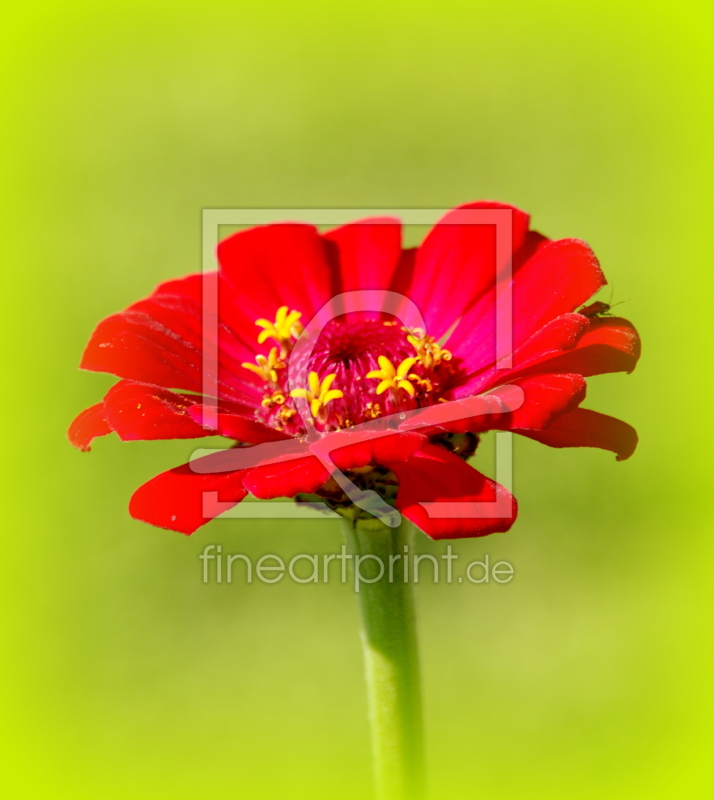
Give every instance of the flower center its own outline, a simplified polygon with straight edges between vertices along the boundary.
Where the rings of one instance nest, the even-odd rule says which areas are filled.
[[[320,431],[326,432],[348,427],[383,416],[437,403],[453,384],[458,368],[451,355],[422,330],[408,330],[393,318],[373,320],[350,314],[331,320],[322,330],[304,371],[304,385],[288,391],[287,376],[293,346],[302,331],[301,313],[284,306],[277,310],[275,323],[261,318],[255,322],[262,329],[258,337],[259,344],[271,340],[275,343],[267,355],[256,355],[256,363],[243,363],[244,367],[259,376],[264,383],[264,398],[256,416],[265,424],[294,436],[306,435],[306,425],[313,425]],[[303,421],[295,408],[295,398],[306,399],[311,418]]]

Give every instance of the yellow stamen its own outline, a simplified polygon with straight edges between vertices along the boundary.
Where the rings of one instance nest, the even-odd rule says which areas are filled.
[[[274,405],[283,405],[287,399],[283,391],[276,391],[270,396],[265,397],[261,402],[261,405],[266,408],[270,408]]]
[[[316,372],[310,372],[308,378],[308,389],[295,389],[291,391],[290,397],[303,398],[308,401],[313,418],[317,418],[320,413],[332,400],[341,398],[344,396],[342,391],[330,388],[337,374],[332,372],[321,381]]]
[[[277,347],[272,347],[267,358],[263,355],[257,355],[256,358],[257,365],[246,362],[242,363],[243,367],[255,373],[265,381],[277,382],[277,370],[282,369],[286,366],[285,362],[280,359]]]
[[[257,320],[255,324],[263,329],[258,336],[258,342],[261,344],[271,337],[281,346],[284,355],[293,338],[297,339],[304,329],[299,321],[302,315],[301,312],[288,310],[288,306],[281,306],[276,313],[276,318],[274,322],[262,318]]]
[[[442,361],[449,361],[453,357],[450,351],[442,348],[432,337],[425,334],[420,330],[413,332],[420,335],[410,334],[406,337],[410,344],[414,347],[417,354],[417,359],[425,368],[430,369]]]
[[[433,385],[432,381],[427,378],[423,378],[418,375],[414,373],[410,373],[408,377],[410,381],[415,382],[418,386],[422,388],[427,392],[433,391]]]
[[[376,390],[376,394],[379,395],[390,389],[396,390],[400,388],[407,392],[410,396],[414,396],[415,392],[414,387],[407,378],[409,371],[417,360],[417,358],[408,358],[403,360],[396,369],[388,358],[384,356],[378,356],[378,362],[381,369],[368,372],[366,377],[381,380]]]

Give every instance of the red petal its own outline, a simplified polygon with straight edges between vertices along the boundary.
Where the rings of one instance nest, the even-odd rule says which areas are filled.
[[[138,520],[160,527],[186,534],[190,534],[223,511],[241,501],[248,494],[243,485],[243,473],[239,472],[212,474],[196,474],[188,463],[157,476],[140,487],[131,498],[129,509],[131,516]],[[216,500],[227,505],[216,507]]]
[[[128,310],[102,320],[93,333],[82,358],[81,368],[92,371],[105,372],[132,380],[197,392],[202,391],[201,370],[201,354],[194,344],[178,339],[171,330],[159,325],[146,313]]]
[[[230,404],[223,403],[218,406],[217,421],[217,433],[222,436],[251,444],[258,444],[271,441],[278,441],[291,438],[285,434],[268,427],[255,419],[253,415],[253,409],[247,406],[242,407],[242,411],[232,410]],[[201,425],[204,418],[204,405],[196,404],[189,408],[188,413],[195,422]],[[238,409],[237,403],[233,408]]]
[[[303,314],[302,323],[307,324],[317,311],[337,292],[337,276],[331,274],[322,239],[314,226],[295,223],[279,223],[241,231],[219,243],[217,253],[222,274],[240,297],[242,306],[251,319],[274,318],[277,309],[284,305]]]
[[[461,399],[452,403],[434,405],[407,420],[402,427],[406,430],[420,430],[431,433],[446,431],[454,433],[481,432],[490,430],[543,429],[560,416],[576,407],[585,397],[586,383],[582,376],[573,374],[555,374],[531,376],[514,380],[485,394]]]
[[[511,212],[512,232],[512,250],[504,255],[508,259],[524,245],[528,230],[529,215],[515,207],[493,202],[477,202],[458,207],[445,215],[430,231],[417,252],[412,285],[408,294],[425,318],[428,333],[437,339],[444,335],[464,312],[495,283],[497,273],[505,265],[496,263],[496,227],[495,223],[479,224],[478,210],[502,210]]]
[[[478,394],[492,386],[506,381],[543,362],[572,350],[580,338],[589,329],[589,321],[580,314],[571,313],[560,316],[548,323],[527,340],[513,355],[511,368],[504,370],[492,365],[484,370],[471,376],[464,384],[453,391],[454,397],[460,398]],[[559,372],[577,372],[577,370],[558,370],[544,369],[536,371]]]
[[[424,440],[423,436],[411,433],[391,433],[385,436],[376,435],[372,432],[343,431],[323,437],[311,443],[291,439],[244,448],[235,448],[212,455],[210,463],[213,469],[241,469],[245,471],[244,486],[255,496],[261,499],[294,496],[299,493],[315,493],[330,477],[332,465],[341,470],[353,469],[370,464],[391,464],[410,458]],[[326,467],[317,454],[322,454]]]
[[[513,352],[527,342],[529,338],[554,319],[576,309],[606,283],[596,257],[587,244],[574,238],[545,243],[514,275],[512,286],[512,323],[510,331]],[[496,291],[494,287],[466,313],[446,345],[456,356],[462,358],[462,368],[472,374],[494,363],[496,359]]]
[[[433,539],[475,537],[508,530],[515,521],[517,514],[516,501],[508,491],[471,467],[455,455],[438,446],[426,444],[414,457],[405,462],[394,463],[391,467],[400,482],[395,506],[409,519]],[[457,503],[482,503],[495,504],[497,500],[499,508],[495,509],[453,505]],[[440,509],[436,506],[429,508],[433,513],[451,514],[442,518],[429,515],[423,503],[449,504]]]
[[[256,497],[262,499],[271,499],[281,497],[293,497],[300,493],[310,494],[316,492],[327,480],[330,474],[317,457],[309,454],[304,457],[257,466],[249,471],[244,480],[246,488]]]
[[[406,296],[410,296],[410,287],[413,282],[415,264],[416,260],[417,248],[408,248],[402,250],[399,263],[393,277],[392,285],[388,288],[392,291]]]
[[[244,361],[252,361],[260,348],[257,344],[258,329],[255,324],[255,316],[247,315],[243,296],[218,273],[206,273],[164,283],[157,288],[151,298],[132,307],[147,311],[155,318],[173,328],[185,322],[188,326],[186,331],[178,330],[179,337],[192,342],[202,351],[205,338],[212,347],[215,342],[214,329],[218,332],[219,358],[219,378],[231,384],[231,378],[237,378],[240,384],[254,382],[262,389],[262,381],[241,366]],[[175,320],[176,311],[181,313],[182,320]],[[266,345],[263,349],[265,355],[269,349]],[[168,316],[161,316],[166,309]],[[217,309],[212,307],[217,300]],[[209,297],[203,298],[207,290]]]
[[[233,399],[258,401],[260,396],[251,374],[240,366],[242,362],[254,358],[254,348],[245,345],[247,322],[235,308],[235,298],[230,296],[234,290],[222,281],[216,286],[217,274],[195,275],[159,286],[151,296],[100,322],[89,341],[82,359],[81,368],[93,371],[108,372],[130,380],[197,393],[203,391],[204,317],[209,324],[206,330],[209,346],[215,341],[214,330],[218,333],[219,356],[218,373],[213,367],[211,375],[218,378],[221,395]],[[203,306],[202,292],[212,282],[219,298],[219,320],[210,321],[215,311]],[[250,323],[250,336],[255,338],[254,325]]]
[[[332,465],[341,470],[353,469],[370,464],[391,464],[410,458],[425,439],[422,435],[411,433],[391,433],[385,436],[376,435],[372,432],[343,431],[332,434],[310,443],[291,439],[244,448],[234,448],[211,456],[213,469],[241,469],[246,471],[244,485],[255,496],[261,499],[270,499],[278,497],[291,497],[299,493],[314,493],[329,479]],[[327,466],[321,461],[317,454],[322,454]]]
[[[331,434],[311,443],[310,448],[315,454],[324,453],[337,468],[344,471],[370,465],[385,465],[407,460],[418,450],[425,441],[425,437],[417,433],[405,432],[386,433],[367,428],[360,430],[346,430]]]
[[[196,402],[196,396],[177,394],[157,386],[129,381],[121,381],[109,390],[104,400],[105,417],[110,426],[123,441],[196,438],[215,435],[215,431],[206,430],[189,416],[188,411]]]
[[[506,430],[531,429],[540,430],[552,424],[554,420],[574,409],[584,400],[586,392],[586,381],[582,376],[575,374],[546,374],[513,381],[524,390],[525,400],[522,406],[511,413],[498,425],[499,429]]]
[[[104,416],[104,403],[98,403],[82,411],[70,425],[67,434],[69,440],[72,445],[82,451],[89,451],[92,440],[97,437],[106,435],[112,432]]]
[[[544,431],[517,431],[522,434],[551,447],[594,447],[609,450],[617,454],[617,461],[625,460],[630,457],[636,448],[638,439],[635,429],[624,421],[587,409],[577,408],[557,420]]]
[[[341,292],[370,289],[388,289],[401,259],[401,222],[397,219],[386,217],[368,219],[348,224],[325,233],[323,238],[341,276]]]
[[[629,373],[633,371],[640,356],[641,348],[639,337],[636,330],[629,321],[619,318],[601,318],[591,320],[589,328],[580,339],[573,350],[529,368],[528,372],[544,371],[573,372],[586,376],[622,371]]]

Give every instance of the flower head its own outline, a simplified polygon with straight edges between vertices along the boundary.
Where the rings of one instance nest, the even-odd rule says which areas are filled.
[[[581,407],[587,378],[604,372],[633,371],[639,356],[639,337],[630,322],[585,305],[606,281],[588,245],[577,239],[552,240],[530,230],[528,216],[514,207],[478,202],[450,212],[416,249],[402,249],[400,223],[390,218],[364,220],[321,234],[312,226],[289,222],[239,232],[218,244],[219,271],[162,283],[148,298],[100,322],[81,359],[83,369],[113,373],[121,378],[100,403],[80,413],[68,432],[73,445],[87,451],[93,438],[115,431],[122,440],[224,436],[237,446],[214,457],[205,469],[195,462],[161,474],[137,490],[129,506],[133,517],[189,534],[209,519],[202,500],[205,492],[217,493],[222,505],[240,502],[248,492],[260,498],[316,494],[342,513],[358,513],[328,467],[323,453],[362,491],[373,491],[435,538],[475,536],[508,529],[516,518],[513,496],[467,463],[486,430],[509,430],[554,447],[590,446],[612,450],[621,459],[631,456],[638,438],[627,423]],[[300,347],[304,326],[347,292],[401,294],[422,313],[420,327],[405,324],[388,304],[366,311],[336,310],[307,350]],[[218,297],[218,363],[211,375],[219,397],[203,398],[202,295],[209,282]],[[512,277],[504,278],[488,225],[460,224],[460,213],[479,209],[509,212],[512,224]],[[512,298],[512,357],[506,366],[497,354],[496,300],[506,283]],[[440,502],[467,504],[458,516],[433,517],[424,506]],[[491,518],[468,510],[475,503],[500,503],[508,512]]]

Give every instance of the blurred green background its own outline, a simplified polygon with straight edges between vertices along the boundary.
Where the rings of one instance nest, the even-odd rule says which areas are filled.
[[[355,597],[343,585],[202,585],[198,554],[207,543],[222,543],[226,553],[334,552],[341,541],[337,524],[218,520],[189,539],[133,522],[126,511],[131,491],[150,476],[187,459],[191,442],[121,444],[112,436],[81,455],[64,440],[68,422],[112,384],[110,377],[76,372],[81,351],[96,321],[149,292],[157,282],[199,269],[202,207],[446,207],[483,197],[512,202],[532,212],[535,226],[552,237],[576,236],[590,242],[645,343],[637,372],[593,379],[586,404],[634,423],[642,436],[638,452],[625,464],[600,451],[554,451],[526,440],[516,443],[515,481],[521,516],[511,533],[455,545],[463,560],[489,555],[513,562],[517,576],[507,586],[419,586],[419,600],[432,798],[700,798],[711,797],[711,432],[704,420],[711,380],[711,12],[709,2],[494,3],[245,5],[216,2],[85,4],[71,1],[8,6],[2,25],[3,100],[4,345],[6,445],[3,560],[5,733],[2,748],[9,796],[20,798],[369,798],[371,787]],[[420,548],[443,552],[421,536]]]

